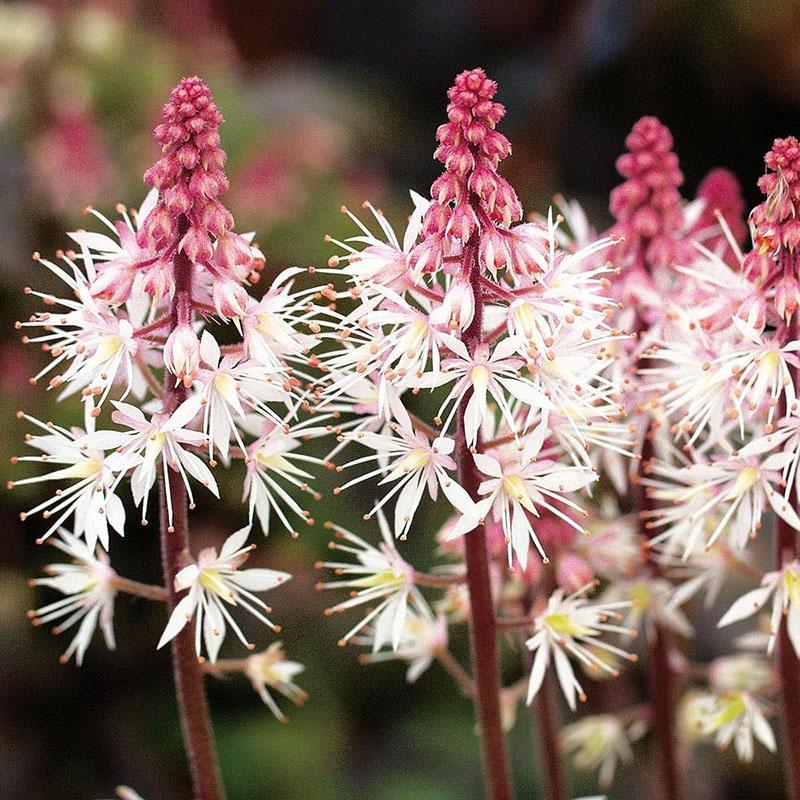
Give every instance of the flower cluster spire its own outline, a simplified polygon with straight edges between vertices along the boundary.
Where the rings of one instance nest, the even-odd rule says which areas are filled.
[[[617,159],[616,168],[625,181],[613,190],[610,197],[610,210],[616,221],[612,232],[625,238],[617,247],[623,259],[633,257],[637,265],[650,271],[655,267],[665,267],[677,262],[684,254],[685,245],[680,238],[683,224],[682,201],[678,190],[684,181],[677,155],[672,151],[673,141],[670,131],[656,117],[649,116],[639,119],[624,142],[628,151]]]
[[[423,219],[422,230],[427,239],[410,256],[419,273],[434,271],[440,266],[445,236],[464,244],[476,233],[489,234],[497,225],[506,228],[522,218],[522,207],[513,188],[497,171],[499,163],[512,152],[508,139],[495,128],[505,114],[505,106],[493,100],[498,85],[487,77],[483,69],[477,68],[459,73],[448,93],[448,121],[438,128],[436,135],[439,145],[433,156],[445,165],[445,171],[431,186],[432,202]]]
[[[758,180],[758,186],[767,197],[751,211],[750,219],[754,248],[745,258],[744,268],[753,279],[759,279],[763,290],[774,288],[775,310],[780,317],[791,318],[800,303],[800,221],[798,217],[800,202],[800,143],[796,137],[774,139],[772,149],[765,154],[766,173]]]
[[[187,216],[188,228],[182,235],[180,246],[193,262],[206,262],[211,258],[212,250],[209,234],[223,235],[231,229],[234,219],[217,198],[227,190],[228,182],[222,168],[227,157],[220,145],[219,127],[222,117],[206,84],[197,76],[183,79],[172,91],[162,111],[163,121],[154,129],[154,137],[162,148],[162,157],[145,172],[144,183],[160,191],[160,200],[147,222],[144,233],[158,250],[168,246],[177,234],[181,215]]]

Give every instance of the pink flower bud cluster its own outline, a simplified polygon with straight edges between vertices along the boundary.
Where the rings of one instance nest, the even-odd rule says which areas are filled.
[[[228,180],[223,171],[226,155],[220,144],[219,128],[222,117],[206,84],[197,76],[182,80],[171,92],[169,101],[163,107],[163,121],[154,129],[154,137],[161,146],[162,156],[145,172],[144,181],[159,192],[158,201],[137,233],[137,243],[143,257],[135,261],[124,277],[125,283],[122,300],[127,299],[136,278],[141,277],[143,290],[159,299],[174,292],[172,262],[176,252],[183,252],[193,264],[203,269],[218,312],[224,316],[240,316],[247,302],[247,296],[241,284],[264,266],[246,240],[232,230],[234,222],[231,214],[218,197],[228,189]],[[118,276],[100,273],[94,292],[104,298],[110,287],[115,287],[114,301],[120,302]]]
[[[800,220],[798,214],[800,203],[800,143],[794,136],[775,140],[772,148],[765,156],[766,173],[757,182],[766,199],[752,210],[750,218],[754,250],[745,257],[743,268],[750,278],[758,281],[764,291],[774,287],[774,307],[777,315],[788,320],[795,312],[800,302],[800,270],[798,266],[798,251],[800,247]]]
[[[437,270],[447,238],[464,246],[476,233],[491,238],[500,225],[505,229],[522,218],[522,208],[514,190],[508,182],[497,173],[498,164],[512,151],[508,139],[494,128],[506,113],[503,105],[493,101],[498,85],[487,77],[481,68],[461,72],[448,92],[448,122],[440,126],[436,135],[439,145],[434,156],[445,165],[445,171],[431,186],[432,203],[423,220],[422,232],[425,239],[412,254],[411,260],[419,272]],[[491,245],[493,260],[504,264],[508,259],[507,247],[501,238]]]
[[[682,238],[683,217],[681,197],[677,188],[684,182],[677,157],[672,151],[673,140],[670,131],[656,117],[643,117],[633,127],[625,142],[628,152],[619,157],[616,164],[618,172],[627,180],[610,192],[610,210],[617,222],[611,233],[625,238],[615,249],[614,256],[624,263],[632,260],[634,265],[649,271],[680,262],[686,255],[687,246]]]
[[[747,235],[747,228],[744,221],[745,211],[745,204],[738,179],[728,169],[718,168],[710,171],[701,182],[697,191],[697,198],[703,200],[704,207],[691,232],[695,233],[713,228],[718,227],[717,212],[725,220],[737,244],[743,245]],[[702,241],[705,246],[713,250],[724,243],[725,238],[721,231],[716,235]]]

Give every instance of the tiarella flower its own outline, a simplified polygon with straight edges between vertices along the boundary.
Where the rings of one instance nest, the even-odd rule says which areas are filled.
[[[388,645],[395,651],[399,648],[407,616],[428,607],[414,583],[414,570],[402,557],[395,547],[391,530],[383,514],[379,511],[377,517],[382,540],[378,547],[374,547],[358,536],[331,523],[326,523],[326,527],[334,531],[336,539],[329,544],[330,549],[354,556],[356,562],[344,561],[320,562],[319,567],[333,570],[342,579],[318,584],[318,589],[350,589],[350,598],[325,610],[327,615],[344,611],[368,603],[370,608],[362,620],[338,641],[342,646],[369,624],[373,653]]]
[[[198,392],[203,408],[203,430],[207,437],[209,446],[209,458],[213,467],[215,447],[219,452],[223,461],[227,461],[232,437],[242,452],[246,449],[236,424],[236,418],[243,419],[247,411],[254,411],[280,424],[285,420],[269,407],[266,403],[276,402],[285,404],[288,409],[292,409],[291,384],[285,372],[271,371],[264,367],[241,361],[241,354],[222,355],[220,348],[211,333],[204,331],[200,343],[200,355],[203,365],[197,370],[197,378],[202,387]]]
[[[720,750],[725,749],[733,740],[739,759],[745,762],[752,762],[754,737],[772,753],[777,749],[774,734],[766,718],[760,701],[748,692],[727,692],[709,699],[706,703],[700,706],[698,723],[702,732],[707,735],[713,735],[715,743]]]
[[[362,233],[342,241],[326,237],[344,250],[344,255],[333,256],[329,261],[330,267],[337,267],[343,262],[342,272],[350,276],[357,285],[369,291],[371,286],[380,285],[401,289],[408,283],[409,269],[408,255],[418,239],[422,218],[430,205],[429,201],[412,191],[410,195],[414,206],[401,244],[392,228],[381,211],[366,202],[363,206],[370,211],[379,226],[384,238],[378,238],[354,215],[347,208],[342,209],[358,227]],[[362,249],[356,249],[355,245],[360,245]]]
[[[110,565],[107,555],[101,549],[95,553],[93,548],[62,529],[53,544],[72,559],[73,563],[48,565],[45,569],[48,577],[31,580],[29,585],[50,587],[66,596],[62,599],[48,604],[28,613],[35,626],[59,620],[52,632],[60,633],[80,622],[77,632],[60,661],[65,664],[74,653],[79,666],[98,626],[102,632],[107,648],[114,649],[113,615],[116,592],[114,581],[116,574]]]
[[[133,468],[131,487],[135,503],[142,506],[142,519],[146,520],[149,493],[155,482],[159,461],[162,465],[165,484],[169,486],[171,470],[177,472],[186,487],[191,507],[194,503],[190,475],[219,498],[217,484],[208,467],[199,456],[185,447],[203,447],[207,443],[204,433],[187,428],[201,410],[198,396],[192,396],[181,404],[171,415],[156,413],[148,420],[140,409],[127,403],[114,402],[116,410],[112,414],[113,421],[129,429],[125,431],[101,431],[87,435],[82,442],[88,447],[104,450],[117,449],[120,463],[124,469]],[[166,491],[169,524],[172,525],[171,493]]]
[[[514,339],[507,339],[497,344],[491,352],[488,344],[480,344],[471,357],[462,343],[452,348],[458,357],[444,360],[441,372],[424,381],[422,385],[435,386],[455,382],[437,415],[437,421],[441,419],[449,407],[444,423],[440,423],[444,432],[448,431],[462,400],[469,394],[464,416],[464,421],[467,445],[471,447],[476,444],[478,432],[489,411],[487,398],[492,397],[500,410],[504,420],[512,432],[518,432],[518,423],[512,412],[506,394],[530,407],[540,410],[550,408],[550,403],[541,391],[529,380],[521,377],[519,370],[524,365],[521,359],[512,357],[517,348]]]
[[[653,520],[650,527],[665,529],[652,539],[654,543],[674,538],[682,544],[687,555],[699,546],[712,547],[724,531],[731,546],[740,549],[761,529],[761,518],[767,506],[796,530],[800,531],[800,518],[772,484],[781,482],[781,470],[785,467],[788,457],[784,452],[764,455],[774,448],[775,442],[768,435],[751,441],[735,454],[720,456],[706,463],[698,463],[677,467],[658,461],[650,465],[650,476],[642,480],[650,497],[657,501],[670,503],[672,507],[660,508],[650,514]],[[712,516],[717,520],[714,528],[707,535],[705,526]]]
[[[292,577],[286,573],[263,568],[239,569],[247,559],[254,546],[246,544],[250,531],[249,526],[236,532],[227,538],[218,554],[216,548],[205,548],[200,552],[196,561],[183,568],[175,577],[175,592],[189,591],[176,605],[158,644],[159,649],[171,640],[195,617],[195,648],[199,659],[203,644],[211,662],[215,662],[229,625],[248,650],[254,647],[247,639],[231,615],[231,608],[239,606],[276,632],[281,629],[264,616],[272,610],[254,593],[269,591]]]
[[[37,541],[43,542],[73,514],[73,532],[76,537],[84,537],[89,551],[93,552],[98,540],[107,551],[109,542],[108,533],[109,526],[122,536],[124,534],[125,512],[123,504],[114,492],[118,482],[118,476],[124,469],[118,454],[107,456],[97,447],[86,446],[84,432],[78,429],[68,430],[49,422],[45,424],[34,418],[20,413],[21,417],[43,430],[46,434],[26,435],[26,444],[42,452],[41,456],[15,456],[13,462],[36,462],[56,466],[54,470],[44,475],[9,482],[9,487],[48,481],[72,481],[67,489],[58,489],[55,495],[20,515],[23,520],[40,511],[44,519],[56,518],[48,529]],[[90,425],[95,421],[89,416]]]
[[[319,499],[320,495],[309,487],[308,482],[314,476],[299,467],[297,463],[319,464],[321,459],[296,452],[303,440],[326,431],[313,427],[319,420],[307,420],[290,427],[284,422],[281,426],[268,419],[255,418],[250,424],[246,419],[243,425],[258,437],[247,449],[247,472],[244,483],[244,496],[248,501],[250,520],[257,518],[265,536],[270,532],[270,516],[273,511],[286,529],[295,537],[300,535],[292,526],[282,507],[284,505],[308,525],[313,525],[314,521],[308,510],[302,508],[281,483],[285,482]]]
[[[671,582],[661,577],[643,576],[627,580],[619,580],[604,592],[604,599],[611,601],[626,599],[630,601],[628,611],[624,618],[624,624],[632,629],[645,632],[648,641],[652,641],[658,628],[671,631],[679,636],[692,637],[693,629],[689,620],[676,603],[674,597],[674,588]]]
[[[389,288],[375,286],[375,295],[367,298],[349,315],[337,321],[335,337],[343,342],[345,347],[319,355],[326,369],[344,372],[355,372],[358,376],[378,369],[382,378],[400,388],[420,386],[429,364],[431,373],[439,374],[443,349],[459,349],[460,343],[451,333],[434,324],[427,309],[420,309]]]
[[[535,618],[535,635],[526,642],[527,647],[535,653],[528,689],[527,702],[531,703],[541,687],[547,669],[552,656],[556,673],[565,698],[570,708],[575,711],[577,696],[583,701],[586,697],[569,660],[570,655],[592,670],[601,669],[613,674],[618,673],[593,651],[593,647],[635,662],[637,657],[599,638],[604,634],[634,635],[636,631],[607,620],[622,620],[619,610],[632,606],[630,601],[588,603],[586,596],[596,585],[592,582],[566,597],[562,589],[556,590],[549,598],[546,609]]]
[[[156,266],[159,256],[142,237],[141,231],[150,214],[157,204],[158,192],[154,189],[149,192],[138,211],[132,210],[130,217],[122,204],[118,205],[117,210],[122,218],[114,223],[92,207],[87,209],[111,231],[111,235],[96,232],[78,231],[68,234],[81,247],[81,255],[91,282],[91,294],[115,306],[128,300],[135,284],[144,282],[148,272]]]
[[[508,547],[509,565],[514,554],[522,567],[526,567],[529,545],[532,540],[546,564],[547,558],[530,518],[538,517],[541,509],[545,509],[576,530],[583,532],[586,530],[556,504],[566,506],[578,515],[585,515],[578,505],[563,495],[582,489],[598,478],[590,468],[567,466],[548,460],[537,460],[547,428],[544,421],[525,440],[522,452],[515,451],[502,461],[486,453],[474,453],[473,457],[479,470],[487,479],[480,484],[479,493],[486,497],[478,505],[484,516],[490,509],[495,519],[501,522]]]
[[[431,666],[434,661],[447,647],[448,639],[446,618],[442,615],[436,615],[424,604],[420,609],[407,613],[400,641],[396,649],[370,653],[361,655],[359,659],[362,663],[373,663],[391,660],[401,660],[409,663],[405,679],[412,684]],[[374,639],[373,632],[368,629],[363,637],[356,637],[355,643],[370,646]]]
[[[119,383],[122,387],[121,398],[125,397],[137,383],[137,366],[151,345],[145,337],[137,337],[131,320],[113,312],[90,295],[86,279],[74,261],[67,255],[60,253],[68,269],[64,269],[45,259],[37,259],[66,284],[74,295],[75,299],[64,299],[29,290],[29,294],[40,297],[50,306],[64,309],[41,312],[18,324],[20,329],[39,328],[44,331],[40,336],[24,336],[23,342],[38,344],[52,356],[52,360],[31,381],[37,381],[60,367],[65,368],[50,379],[49,388],[63,387],[60,399],[79,391],[96,416],[115,384]]]
[[[744,594],[735,601],[719,621],[718,628],[746,619],[762,609],[772,597],[772,605],[770,627],[770,634],[767,644],[767,653],[771,654],[775,644],[782,619],[785,615],[787,633],[795,651],[800,659],[800,562],[795,560],[785,565],[781,570],[767,573],[762,580],[760,587]]]
[[[250,680],[255,690],[277,719],[282,722],[288,721],[271,695],[270,690],[277,691],[297,705],[302,704],[308,697],[307,693],[294,683],[294,678],[305,669],[299,662],[288,660],[283,649],[283,643],[279,641],[271,644],[264,652],[248,656],[246,660],[245,673]]]
[[[562,745],[565,751],[573,754],[573,763],[577,769],[587,771],[598,770],[598,781],[601,788],[606,789],[611,785],[618,763],[629,763],[633,758],[631,742],[641,738],[646,730],[646,724],[639,720],[627,725],[612,714],[586,716],[577,722],[566,726],[562,733]]]
[[[426,488],[432,500],[437,501],[439,486],[448,500],[461,514],[461,519],[453,535],[457,536],[472,530],[479,522],[479,515],[474,504],[465,491],[452,479],[447,470],[455,470],[456,464],[451,455],[454,448],[454,440],[438,435],[432,442],[426,433],[415,429],[407,412],[400,407],[399,423],[390,424],[393,435],[362,431],[344,435],[376,451],[375,455],[362,457],[337,467],[337,471],[359,464],[377,460],[379,467],[334,489],[335,494],[354,485],[381,474],[385,475],[379,484],[394,483],[392,487],[364,518],[368,519],[396,494],[394,521],[395,536],[405,539]]]
[[[191,386],[198,373],[200,365],[200,344],[197,335],[189,324],[182,324],[175,328],[168,337],[164,347],[164,363],[166,368],[187,388]]]
[[[717,658],[710,664],[708,670],[709,684],[716,692],[723,693],[739,691],[752,692],[758,692],[769,688],[774,682],[774,673],[771,663],[762,657],[747,653],[739,653],[734,655]]]
[[[308,312],[308,304],[305,298],[317,290],[308,290],[292,294],[293,278],[304,270],[296,268],[285,270],[276,277],[270,288],[258,302],[250,297],[246,311],[241,320],[245,351],[248,358],[272,370],[281,370],[286,360],[295,360],[316,344],[315,337],[301,333],[295,328]]]

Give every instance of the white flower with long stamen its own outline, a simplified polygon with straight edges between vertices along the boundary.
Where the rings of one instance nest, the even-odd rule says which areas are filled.
[[[527,704],[531,703],[541,687],[547,669],[552,657],[560,686],[570,708],[575,711],[577,697],[582,701],[586,698],[569,659],[570,654],[591,671],[600,669],[616,676],[619,672],[596,654],[598,649],[634,662],[638,657],[604,641],[600,637],[605,634],[635,635],[635,631],[609,620],[622,620],[620,609],[630,608],[630,601],[588,603],[586,596],[597,584],[592,582],[565,598],[563,589],[557,589],[549,598],[546,609],[535,618],[535,635],[526,641],[526,647],[535,653],[528,689]]]
[[[264,616],[272,611],[255,593],[267,591],[287,581],[291,576],[286,573],[263,568],[239,569],[255,546],[246,544],[250,531],[249,526],[236,532],[226,539],[219,553],[213,547],[202,549],[195,562],[183,568],[175,577],[175,591],[189,591],[177,604],[159,641],[158,648],[162,647],[177,635],[195,617],[195,649],[200,659],[203,644],[211,662],[215,662],[229,625],[248,650],[255,646],[249,642],[233,618],[230,609],[239,606],[274,631],[279,632],[280,628]]]
[[[19,456],[12,459],[14,463],[33,462],[56,466],[54,470],[43,475],[8,482],[10,487],[49,481],[70,481],[71,485],[65,489],[58,489],[53,496],[20,515],[23,520],[40,512],[45,520],[56,519],[37,541],[43,542],[73,514],[73,535],[85,538],[88,550],[92,553],[98,540],[107,551],[109,543],[108,530],[110,525],[119,535],[124,535],[125,513],[123,504],[114,491],[117,484],[117,475],[124,471],[116,453],[106,456],[101,449],[84,446],[85,433],[79,429],[68,430],[51,422],[44,423],[20,412],[20,416],[44,431],[46,434],[29,435],[25,437],[26,444],[42,452],[42,456]],[[89,416],[90,426],[95,421]]]
[[[71,257],[60,253],[68,269],[63,268],[48,260],[39,258],[39,263],[46,267],[65,283],[75,295],[75,299],[65,299],[26,289],[29,294],[41,297],[47,305],[62,309],[36,313],[29,320],[16,324],[19,329],[39,328],[44,333],[34,336],[25,335],[23,342],[39,345],[52,356],[52,360],[30,380],[34,383],[60,367],[66,368],[49,379],[49,388],[63,387],[59,400],[80,391],[96,416],[115,384],[120,384],[122,388],[120,397],[124,398],[139,382],[137,360],[143,359],[150,344],[145,337],[138,337],[130,319],[113,312],[91,295],[86,278]]]
[[[414,570],[402,557],[395,546],[391,530],[383,514],[378,511],[378,523],[382,541],[375,547],[353,533],[327,522],[325,527],[334,530],[336,538],[328,544],[332,550],[351,555],[356,561],[335,561],[321,562],[318,567],[334,570],[340,580],[318,583],[318,589],[350,589],[351,598],[326,609],[326,615],[342,612],[364,604],[369,604],[369,612],[338,642],[342,646],[367,626],[371,624],[372,651],[376,652],[388,644],[394,651],[399,647],[406,619],[410,613],[418,612],[427,605],[414,583]]]
[[[285,528],[296,538],[299,534],[292,526],[282,506],[286,507],[308,525],[313,525],[314,521],[308,510],[302,508],[278,480],[289,484],[319,500],[321,495],[309,487],[308,481],[314,477],[295,463],[321,464],[320,459],[296,451],[305,439],[326,432],[324,428],[311,427],[318,424],[320,419],[307,420],[290,427],[285,422],[279,425],[268,419],[256,418],[251,425],[245,419],[245,425],[251,431],[258,431],[260,435],[246,450],[247,456],[246,461],[247,471],[244,483],[243,497],[248,500],[250,522],[257,518],[265,535],[269,534],[271,513],[275,513]]]
[[[204,331],[200,343],[200,354],[204,365],[197,371],[197,379],[201,387],[197,392],[203,407],[203,430],[208,439],[210,463],[214,464],[214,449],[218,449],[223,461],[227,461],[232,437],[242,452],[247,449],[237,428],[235,417],[242,421],[248,411],[252,411],[268,418],[281,425],[285,420],[266,404],[272,402],[283,403],[290,411],[292,407],[291,385],[286,373],[268,369],[248,362],[241,363],[241,354],[223,355],[218,344],[211,333]]]
[[[292,293],[293,283],[292,279],[304,271],[298,268],[286,269],[276,277],[267,293],[259,301],[249,297],[247,309],[240,322],[246,355],[254,361],[270,369],[281,370],[286,360],[296,360],[317,343],[313,335],[300,333],[296,328],[299,322],[311,316],[307,298],[316,290],[308,290]]]
[[[397,495],[394,518],[394,531],[397,538],[405,538],[426,489],[432,500],[437,501],[439,486],[448,500],[462,515],[454,535],[461,535],[475,528],[480,519],[475,504],[459,484],[455,482],[448,472],[455,470],[456,464],[451,455],[455,445],[452,439],[439,435],[431,441],[427,433],[415,429],[407,412],[400,405],[396,410],[399,415],[398,422],[390,425],[394,435],[386,435],[365,430],[344,435],[376,451],[374,455],[358,458],[337,467],[337,471],[374,460],[380,464],[377,468],[353,479],[334,490],[335,494],[354,485],[384,473],[379,485],[394,483],[392,487],[364,518],[369,519],[391,498]]]
[[[698,724],[702,733],[709,735],[713,734],[716,746],[722,751],[733,741],[739,759],[747,763],[752,762],[754,753],[754,737],[771,752],[776,752],[777,746],[774,734],[764,714],[761,701],[747,692],[734,691],[710,698],[698,707],[699,715]]]
[[[384,239],[378,238],[357,217],[344,207],[342,209],[361,231],[360,235],[349,237],[343,241],[327,237],[325,238],[342,248],[344,255],[333,256],[329,261],[330,267],[337,267],[343,261],[342,271],[351,277],[355,283],[368,289],[373,285],[393,286],[399,284],[398,289],[408,283],[410,273],[408,255],[418,239],[423,216],[431,202],[412,191],[410,195],[414,205],[414,210],[410,217],[401,243],[383,214],[369,203],[364,203],[364,208],[369,210],[380,227]],[[355,245],[360,245],[363,249],[356,249]]]
[[[441,372],[428,375],[419,382],[421,386],[432,387],[455,382],[437,414],[437,421],[441,420],[448,408],[442,427],[443,432],[448,431],[462,400],[469,394],[464,416],[465,433],[468,447],[474,446],[481,426],[489,413],[488,400],[490,396],[495,401],[505,422],[513,433],[518,433],[518,422],[512,411],[507,394],[514,399],[539,412],[551,408],[551,404],[542,391],[531,381],[519,373],[525,361],[513,355],[518,347],[513,339],[504,339],[490,351],[489,345],[484,343],[478,346],[473,356],[469,355],[463,343],[459,342],[451,348],[455,352],[456,358],[444,359]]]
[[[50,587],[64,594],[64,598],[31,611],[28,615],[36,626],[60,620],[52,632],[60,633],[80,622],[77,633],[60,659],[65,664],[74,653],[79,666],[98,626],[102,632],[107,648],[114,649],[113,615],[116,590],[114,584],[115,572],[111,567],[107,555],[101,550],[97,551],[62,529],[52,544],[73,559],[73,563],[49,565],[45,567],[48,577],[31,580],[29,585]]]
[[[529,546],[532,541],[546,564],[548,560],[531,521],[531,516],[539,517],[539,509],[547,510],[580,532],[585,533],[586,529],[556,504],[561,504],[581,516],[587,515],[576,503],[564,495],[584,488],[598,479],[596,473],[591,468],[564,465],[548,459],[537,460],[547,432],[547,426],[545,418],[524,441],[524,450],[515,451],[502,461],[487,453],[474,453],[473,457],[478,468],[487,479],[480,484],[478,492],[485,498],[477,504],[484,517],[490,509],[495,519],[501,522],[508,547],[509,565],[514,554],[523,568],[527,563]]]
[[[781,570],[768,573],[763,577],[760,587],[744,594],[734,602],[718,623],[719,628],[746,619],[762,609],[771,598],[772,604],[770,623],[770,633],[766,647],[767,653],[771,654],[775,645],[782,617],[785,616],[787,632],[796,653],[800,659],[800,562],[795,560],[785,565]]]
[[[81,443],[87,447],[105,450],[118,449],[120,463],[124,466],[117,483],[127,468],[132,468],[131,485],[134,502],[142,507],[142,519],[147,520],[148,495],[155,482],[159,462],[163,468],[164,479],[168,488],[171,470],[177,472],[186,487],[191,508],[194,504],[190,476],[219,497],[216,481],[204,461],[185,447],[203,447],[208,443],[204,434],[187,427],[196,417],[200,409],[200,399],[194,395],[181,404],[171,415],[156,413],[148,420],[140,409],[127,403],[113,402],[116,408],[111,417],[117,424],[127,426],[127,431],[101,431],[86,436]],[[173,511],[170,492],[166,491],[169,524],[172,524]]]
[[[642,479],[649,497],[657,501],[671,504],[651,512],[648,527],[664,530],[652,538],[653,543],[668,542],[673,539],[682,544],[686,556],[702,544],[707,549],[713,546],[724,531],[733,548],[741,549],[760,531],[762,516],[768,507],[794,529],[800,531],[800,517],[773,484],[781,485],[783,471],[790,457],[785,453],[766,454],[775,448],[776,441],[768,435],[752,440],[740,450],[704,463],[693,463],[686,466],[676,466],[660,461],[653,462],[649,468],[649,476]],[[710,516],[716,516],[717,522],[710,534],[705,532]]]
[[[301,705],[309,696],[294,682],[294,678],[304,670],[304,666],[299,662],[288,660],[283,649],[283,643],[279,641],[271,644],[264,652],[248,656],[245,663],[245,672],[255,690],[277,719],[282,722],[287,722],[288,718],[281,711],[269,690],[277,691],[296,705]]]
[[[564,751],[573,754],[573,763],[578,770],[589,771],[598,770],[598,781],[601,788],[606,790],[612,784],[618,763],[629,763],[633,758],[631,743],[644,735],[647,726],[641,719],[627,725],[623,721],[611,714],[587,716],[565,727],[562,732],[561,740]]]
[[[362,654],[359,658],[361,663],[376,663],[394,660],[401,660],[409,663],[405,679],[410,683],[414,683],[433,663],[437,656],[446,650],[448,642],[447,619],[443,614],[434,615],[429,606],[425,605],[420,609],[409,612],[406,616],[399,645],[396,649]],[[355,639],[356,644],[365,645],[371,644],[373,638],[372,631],[367,631],[366,635]]]

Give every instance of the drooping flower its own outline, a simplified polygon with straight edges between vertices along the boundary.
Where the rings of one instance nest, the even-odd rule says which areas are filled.
[[[113,625],[114,603],[117,591],[114,584],[115,572],[111,567],[108,557],[102,550],[95,550],[61,528],[58,539],[52,540],[56,547],[73,559],[72,563],[53,564],[46,567],[47,577],[30,580],[31,586],[46,586],[66,595],[63,599],[45,605],[28,614],[35,626],[59,620],[52,632],[61,634],[80,621],[77,633],[60,659],[65,664],[74,653],[79,666],[98,626],[109,649],[115,649]]]
[[[250,680],[255,690],[277,719],[282,722],[288,721],[270,693],[271,689],[277,691],[297,705],[302,704],[309,696],[294,682],[294,678],[304,670],[303,664],[287,659],[282,642],[278,641],[271,644],[264,652],[248,656],[246,660],[245,673]]]
[[[123,503],[115,493],[119,475],[126,467],[117,454],[105,455],[102,449],[85,445],[85,433],[78,429],[68,430],[51,422],[44,423],[21,412],[19,416],[46,432],[45,434],[26,435],[26,444],[42,452],[41,456],[15,456],[13,462],[37,462],[58,467],[46,474],[9,482],[10,487],[49,481],[73,481],[68,488],[56,490],[56,494],[20,515],[23,520],[39,512],[48,521],[54,517],[54,521],[38,541],[45,541],[73,515],[73,536],[84,538],[89,551],[93,552],[98,541],[107,550],[109,545],[108,532],[109,526],[120,535],[124,535],[125,513]],[[93,431],[94,418],[89,416],[90,435]]]
[[[195,649],[200,659],[203,644],[211,662],[215,662],[229,625],[248,650],[255,646],[249,642],[233,618],[230,609],[239,606],[276,632],[281,629],[264,616],[271,610],[256,594],[272,589],[288,580],[291,576],[286,573],[262,568],[240,569],[255,545],[246,544],[250,531],[249,525],[226,538],[219,553],[213,547],[202,549],[196,561],[183,568],[175,577],[175,591],[189,591],[176,605],[158,644],[159,649],[174,638],[195,617]]]

